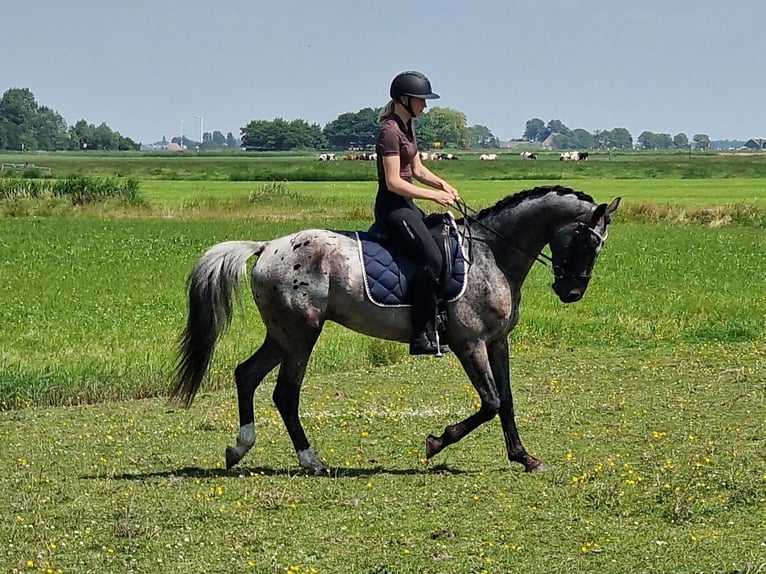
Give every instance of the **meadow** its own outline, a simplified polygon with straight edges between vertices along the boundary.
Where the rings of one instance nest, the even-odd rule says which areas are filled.
[[[302,401],[306,429],[319,452],[335,468],[331,478],[319,479],[301,474],[279,416],[271,404],[272,374],[255,397],[258,443],[238,468],[223,470],[223,447],[233,442],[238,424],[232,369],[260,343],[262,328],[246,288],[241,308],[216,355],[209,379],[191,411],[180,410],[165,402],[176,337],[185,322],[185,276],[206,247],[226,239],[271,237],[307,227],[366,228],[374,189],[367,164],[322,166],[309,157],[124,157],[71,155],[45,157],[54,174],[138,178],[143,201],[137,205],[116,201],[73,207],[59,198],[0,201],[0,326],[0,492],[7,503],[0,526],[0,570],[11,572],[361,572],[510,572],[534,568],[555,572],[766,572],[766,462],[763,455],[766,424],[766,301],[764,156],[604,156],[584,165],[565,165],[551,156],[532,163],[509,156],[491,166],[470,158],[438,164],[440,174],[450,170],[467,203],[479,209],[506,195],[544,183],[568,184],[603,201],[624,197],[585,299],[575,305],[561,305],[550,289],[550,271],[536,265],[525,285],[521,322],[511,336],[513,382],[522,440],[553,469],[543,476],[526,476],[506,461],[499,424],[491,422],[426,464],[424,436],[464,417],[476,407],[477,398],[455,358],[408,358],[404,345],[374,341],[328,324],[312,359]]]

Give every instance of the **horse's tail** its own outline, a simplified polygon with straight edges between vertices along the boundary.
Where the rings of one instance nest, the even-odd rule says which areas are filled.
[[[251,257],[261,254],[268,242],[244,241],[230,241],[213,245],[198,261],[188,278],[189,312],[186,326],[178,342],[178,360],[170,393],[171,400],[176,399],[187,408],[191,405],[200,387],[211,360],[217,340],[230,324],[233,310],[232,299],[238,288],[240,280],[247,270],[247,262]]]

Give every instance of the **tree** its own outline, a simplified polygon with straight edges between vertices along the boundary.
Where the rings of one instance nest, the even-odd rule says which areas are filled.
[[[480,125],[474,125],[467,128],[468,130],[470,141],[470,146],[478,148],[497,148],[499,145],[499,141],[486,126]]]
[[[236,139],[231,132],[228,132],[226,138],[226,144],[229,149],[235,149],[238,147],[238,143]]]
[[[325,147],[326,140],[318,124],[309,124],[304,120],[298,119],[288,122],[281,118],[276,118],[272,121],[254,120],[241,129],[242,139],[242,146],[248,149],[275,150],[288,150],[298,148],[312,148],[317,149]]]
[[[61,115],[46,107],[39,106],[32,92],[26,88],[11,88],[5,92],[0,100],[0,148],[4,149],[27,150],[52,150],[65,148],[67,144],[67,128],[66,123]]]
[[[559,120],[549,120],[547,127],[547,133],[546,137],[552,134],[567,135],[571,130]]]
[[[336,149],[347,149],[351,147],[373,145],[380,127],[377,110],[368,107],[355,112],[349,112],[342,114],[332,121],[326,124],[322,132],[330,147]]]
[[[123,136],[119,133],[109,128],[107,124],[103,122],[98,126],[92,124],[88,124],[85,119],[81,119],[70,128],[68,137],[70,149],[79,150],[99,150],[114,151],[118,150],[122,151],[139,149],[139,145],[131,139]]]
[[[542,142],[548,137],[549,133],[545,126],[545,123],[540,118],[534,118],[527,121],[525,130],[522,138],[529,141],[538,142]]]
[[[433,107],[417,119],[417,133],[420,146],[424,149],[433,146],[434,142],[439,141],[443,147],[449,147],[466,148],[470,143],[470,135],[466,123],[466,116],[461,112],[448,108]]]
[[[633,143],[632,136],[628,130],[624,128],[615,128],[612,130],[597,131],[594,137],[598,145],[604,149],[622,149],[627,150],[632,149]]]
[[[673,138],[673,142],[674,146],[678,149],[687,149],[689,146],[689,141],[687,135],[684,133],[677,133]]]
[[[576,129],[571,131],[567,129],[564,133],[560,133],[554,137],[554,147],[557,149],[590,149],[597,146],[593,135],[581,128]]]
[[[637,143],[640,145],[641,149],[650,150],[665,150],[672,149],[674,146],[673,140],[669,134],[660,133],[660,134],[644,131],[638,136]]]
[[[710,148],[710,137],[706,134],[696,134],[692,137],[697,149],[700,149],[704,151]]]

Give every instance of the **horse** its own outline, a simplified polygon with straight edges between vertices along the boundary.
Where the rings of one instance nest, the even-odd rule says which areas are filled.
[[[307,229],[266,241],[237,240],[214,244],[199,259],[188,277],[188,318],[179,340],[178,360],[169,396],[189,409],[210,364],[216,343],[232,320],[232,298],[252,256],[258,258],[251,272],[251,291],[267,332],[261,347],[234,369],[240,423],[235,445],[226,447],[225,458],[227,470],[239,462],[256,443],[253,395],[267,373],[280,366],[272,399],[283,420],[301,467],[320,476],[330,471],[309,443],[299,416],[300,391],[310,355],[327,320],[337,323],[361,334],[392,341],[408,342],[411,334],[410,309],[406,306],[386,308],[375,305],[365,294],[365,277],[356,241],[350,233],[319,229]],[[563,303],[572,303],[584,297],[595,263],[607,238],[607,227],[621,200],[597,204],[588,194],[558,185],[538,187],[511,195],[478,212],[463,209],[454,226],[464,239],[468,281],[462,296],[446,305],[447,323],[442,337],[461,364],[480,398],[480,408],[462,421],[446,426],[441,436],[427,435],[426,458],[431,459],[446,447],[461,440],[480,425],[499,415],[509,462],[520,463],[529,474],[547,470],[545,463],[527,452],[518,434],[511,391],[508,336],[518,322],[522,285],[536,260],[550,266],[553,273],[552,289]],[[551,256],[541,252],[548,244]]]

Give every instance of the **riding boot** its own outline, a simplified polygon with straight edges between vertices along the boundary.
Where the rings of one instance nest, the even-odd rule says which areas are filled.
[[[435,323],[437,308],[437,301],[434,282],[427,273],[419,273],[414,283],[412,291],[412,335],[409,350],[410,355],[441,355],[449,350],[447,346],[439,344]]]

